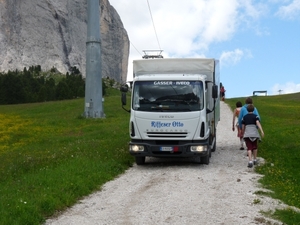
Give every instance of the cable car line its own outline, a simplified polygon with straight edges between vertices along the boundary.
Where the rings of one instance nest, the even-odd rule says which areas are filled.
[[[158,38],[155,26],[154,21],[153,19],[151,10],[150,5],[148,0],[147,1],[149,10],[152,22],[154,30],[158,44],[159,48],[160,51],[161,49],[160,44]]]

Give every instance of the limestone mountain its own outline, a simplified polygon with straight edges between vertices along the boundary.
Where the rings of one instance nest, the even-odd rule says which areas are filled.
[[[11,70],[23,70],[24,67],[28,67],[34,65],[40,65],[43,70],[48,70],[53,67],[57,68],[60,72],[65,73],[72,67],[76,66],[85,76],[86,54],[87,26],[87,0],[0,0],[0,72]],[[110,4],[108,0],[99,0],[100,20],[101,45],[102,61],[102,76],[112,78],[119,82],[126,81],[129,50],[129,39],[127,33],[117,12]]]

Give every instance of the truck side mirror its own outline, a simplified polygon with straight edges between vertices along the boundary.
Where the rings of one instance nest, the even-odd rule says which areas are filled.
[[[123,85],[120,87],[120,91],[122,92],[126,92],[124,93],[128,92],[128,86],[126,83],[125,85]]]
[[[122,92],[121,98],[122,106],[126,105],[126,92]]]
[[[216,99],[217,97],[218,99],[218,94],[219,94],[218,90],[218,86],[217,85],[213,85],[212,88],[212,98]]]
[[[126,94],[128,91],[128,85],[127,84],[123,84],[120,88],[120,90],[122,93],[121,94],[121,98],[122,106],[126,105]]]
[[[129,89],[127,84],[125,84],[120,87],[121,95],[122,108],[126,111],[130,113],[130,110],[125,109],[124,106],[125,104],[126,106],[126,97],[127,99],[126,93],[128,92],[128,88]]]

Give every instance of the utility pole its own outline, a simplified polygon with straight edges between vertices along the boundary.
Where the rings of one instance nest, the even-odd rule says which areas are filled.
[[[87,0],[87,19],[88,17],[87,26],[87,31],[86,54],[86,76],[85,95],[84,116],[87,118],[101,118],[106,116],[103,111],[102,102],[102,76],[101,53],[100,25],[100,19],[99,0]]]

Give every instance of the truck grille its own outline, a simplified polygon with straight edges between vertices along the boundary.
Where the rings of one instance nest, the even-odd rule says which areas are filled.
[[[188,133],[186,132],[147,132],[148,137],[151,138],[186,138]]]

